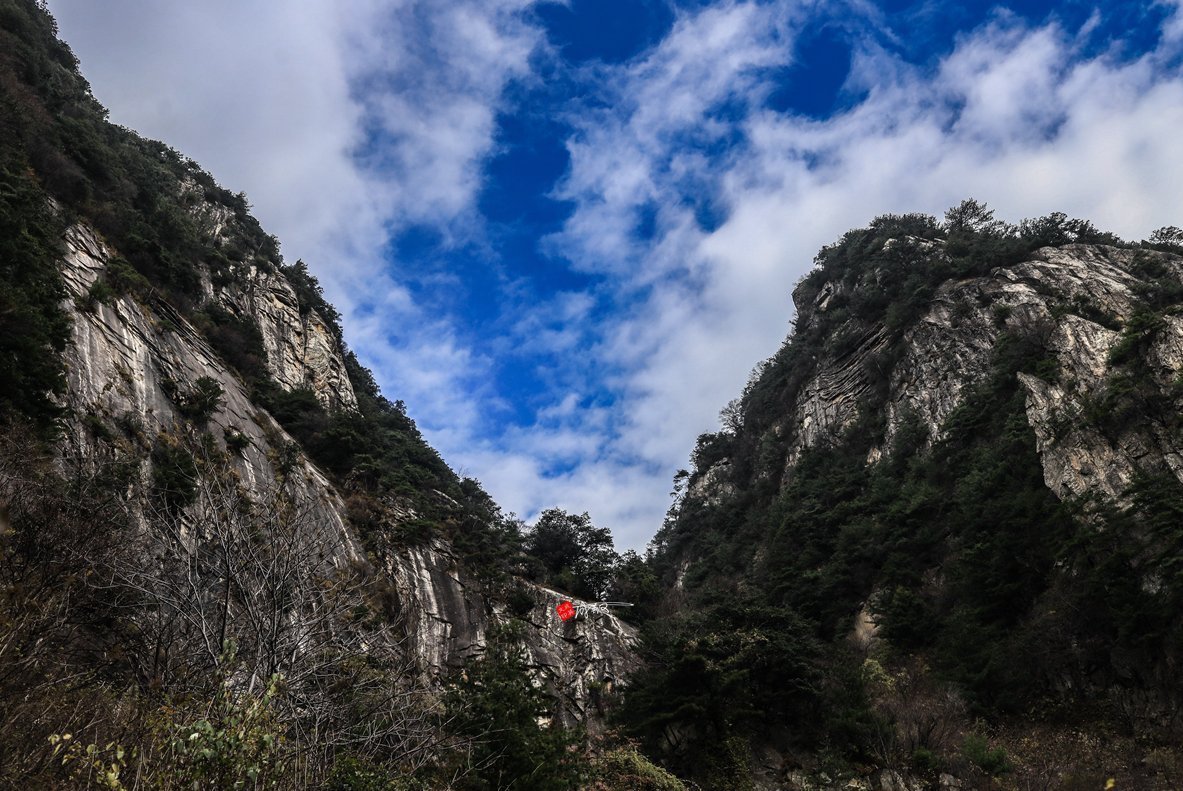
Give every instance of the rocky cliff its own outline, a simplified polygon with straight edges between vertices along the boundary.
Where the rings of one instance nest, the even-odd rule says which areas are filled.
[[[687,702],[670,679],[646,672],[635,680],[636,728],[654,749],[712,788],[729,772],[746,772],[756,787],[988,787],[1007,753],[1022,783],[1067,783],[1073,774],[1101,776],[1105,761],[1130,767],[1124,781],[1138,787],[1171,788],[1170,775],[1138,763],[1172,754],[1182,698],[1171,655],[1183,634],[1183,580],[1174,570],[1183,547],[1183,233],[1165,228],[1152,241],[1133,245],[1059,213],[1008,227],[970,200],[939,221],[920,215],[887,215],[820,251],[815,268],[795,289],[796,320],[786,344],[759,368],[719,431],[699,438],[688,485],[655,540],[655,564],[668,586],[663,606],[679,612],[674,625],[646,636],[664,662],[695,670],[702,688],[723,685],[733,672],[750,680],[733,701],[696,699],[718,725],[671,716],[662,731],[645,726],[650,698]],[[841,742],[865,765],[840,782],[817,768],[816,749]],[[703,742],[740,738],[751,750],[744,759],[702,760]],[[1104,759],[1089,751],[1102,731],[1124,733]],[[783,664],[766,680],[755,679],[765,662]],[[765,655],[750,646],[787,646]]]
[[[222,394],[204,429],[225,452],[234,443],[233,468],[252,499],[262,501],[282,482],[301,504],[305,516],[334,537],[322,562],[341,569],[367,558],[366,550],[349,521],[345,500],[323,472],[301,452],[293,460],[284,450],[297,444],[267,412],[253,401],[247,387],[186,319],[164,301],[130,294],[114,295],[104,301],[87,300],[115,254],[90,227],[78,223],[67,230],[62,268],[73,335],[65,353],[67,442],[84,457],[103,458],[114,443],[140,457],[144,481],[152,476],[147,451],[153,439],[182,432],[186,420],[179,403],[203,378],[214,381]],[[447,541],[436,538],[427,546],[402,546],[385,556],[383,571],[398,588],[403,639],[421,672],[433,674],[456,669],[481,652],[489,625],[510,617],[488,588],[473,577]],[[310,388],[322,402],[340,410],[357,409],[338,341],[314,310],[301,315],[293,287],[280,273],[251,270],[244,283],[208,294],[258,324],[267,354],[267,369],[285,389]],[[563,625],[553,613],[559,593],[522,581],[532,599],[524,645],[529,664],[561,698],[563,720],[569,724],[597,718],[591,691],[625,675],[637,662],[632,646],[635,629],[609,615]],[[387,530],[419,516],[411,505],[386,510]]]
[[[288,263],[250,212],[245,195],[230,193],[185,155],[109,122],[42,2],[0,0],[0,443],[0,786],[40,788],[373,788],[498,787],[542,777],[569,788],[581,776],[583,735],[602,728],[614,684],[638,667],[634,628],[608,614],[562,623],[554,612],[562,594],[531,581],[547,578],[529,553],[521,522],[503,512],[475,480],[457,476],[425,440],[399,400],[388,398],[344,342],[340,318],[304,262]]]
[[[1009,332],[1040,334],[1054,363],[1042,377],[1031,370],[1017,374],[1026,395],[1026,417],[1036,437],[1047,484],[1061,499],[1096,494],[1115,499],[1128,489],[1141,459],[1162,460],[1183,481],[1182,441],[1177,431],[1154,420],[1130,425],[1109,437],[1083,419],[1090,404],[1102,400],[1125,363],[1113,360],[1113,351],[1123,339],[1122,329],[1147,305],[1146,295],[1159,287],[1160,278],[1179,280],[1183,275],[1183,258],[1168,253],[1097,245],[1072,244],[1037,249],[1021,262],[993,269],[987,276],[947,281],[938,287],[922,315],[896,340],[882,323],[866,327],[854,321],[833,331],[859,334],[855,342],[839,355],[822,357],[802,387],[794,405],[772,430],[792,436],[787,455],[788,474],[803,449],[834,441],[859,420],[859,409],[873,389],[875,379],[888,378],[882,407],[885,421],[883,440],[871,449],[869,461],[879,460],[905,419],[918,419],[931,443],[941,437],[947,418],[990,373],[993,352],[1001,336]],[[1176,395],[1183,362],[1183,317],[1167,312],[1143,351],[1149,367],[1147,383],[1166,399]],[[796,291],[799,333],[824,317],[841,285],[826,280],[816,295]],[[928,256],[941,254],[938,241],[911,239],[887,244]],[[893,345],[898,356],[887,373],[884,352]],[[927,265],[918,255],[915,266]]]

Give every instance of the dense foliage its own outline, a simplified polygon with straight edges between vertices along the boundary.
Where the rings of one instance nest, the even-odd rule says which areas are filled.
[[[573,749],[579,742],[577,734],[562,729],[539,726],[539,719],[550,715],[553,702],[546,693],[533,685],[526,672],[519,641],[522,624],[511,622],[490,634],[484,655],[469,665],[462,679],[450,692],[447,701],[457,732],[479,740],[471,758],[477,770],[458,787],[464,791],[494,791],[534,788],[561,791],[578,788],[583,774],[580,758]]]
[[[0,141],[0,248],[0,367],[5,373],[0,378],[0,418],[23,414],[35,419],[43,431],[50,431],[59,411],[48,394],[62,392],[64,382],[58,356],[65,347],[69,323],[59,305],[65,294],[55,270],[45,263],[56,259],[61,248],[62,223],[51,212],[44,192],[25,170],[21,158]]]
[[[610,532],[605,528],[593,526],[587,513],[579,515],[568,514],[560,509],[544,510],[526,536],[524,542],[524,548],[537,565],[535,576],[541,581],[586,600],[598,600],[607,594],[613,580],[619,559],[614,550]]]

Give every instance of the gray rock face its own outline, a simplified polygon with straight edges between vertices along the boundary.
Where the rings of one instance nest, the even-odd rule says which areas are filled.
[[[539,680],[555,691],[561,704],[559,714],[564,723],[598,721],[601,694],[641,665],[633,649],[637,629],[610,615],[584,614],[574,621],[562,622],[555,609],[566,597],[557,591],[531,584],[525,587],[535,605],[523,616],[528,625],[523,646],[527,664],[536,671]],[[429,546],[406,549],[389,571],[396,581],[401,599],[408,604],[408,634],[425,671],[458,666],[482,652],[489,627],[509,617],[500,605],[491,606],[472,583],[461,576],[451,548],[439,541]]]
[[[191,390],[202,376],[214,379],[223,391],[221,406],[208,421],[211,435],[225,447],[225,434],[234,432],[246,438],[247,444],[235,458],[236,471],[249,492],[257,496],[275,485],[279,474],[276,460],[281,446],[293,441],[272,418],[253,404],[243,385],[189,323],[162,300],[148,306],[129,296],[118,297],[87,312],[75,309],[75,299],[82,298],[101,275],[111,254],[93,232],[84,226],[74,226],[68,230],[62,268],[72,320],[72,340],[64,355],[68,389],[68,401],[76,416],[68,425],[69,440],[78,448],[98,458],[104,451],[86,428],[84,416],[103,421],[121,431],[132,430],[147,441],[173,431],[181,421],[171,390],[181,393]],[[323,473],[301,456],[296,467],[285,477],[316,510],[312,517],[339,535],[337,564],[361,557],[360,549],[343,519],[344,507]]]
[[[989,276],[947,282],[939,288],[924,314],[904,332],[888,377],[886,446],[872,449],[868,463],[881,459],[905,421],[918,421],[932,441],[940,437],[946,419],[989,374],[993,351],[1004,331],[1039,335],[1058,368],[1055,381],[1046,381],[1031,371],[1019,374],[1026,395],[1027,418],[1035,434],[1046,483],[1061,499],[1093,493],[1109,498],[1119,497],[1148,460],[1161,460],[1183,481],[1183,439],[1172,428],[1148,420],[1122,428],[1116,435],[1089,426],[1082,418],[1121,374],[1109,355],[1122,336],[1120,328],[1146,303],[1142,293],[1155,284],[1138,273],[1137,256],[1148,257],[1178,273],[1183,271],[1183,257],[1107,246],[1074,244],[1037,250],[1027,261],[994,270]],[[783,469],[790,476],[802,450],[835,439],[857,421],[859,404],[876,379],[885,375],[883,353],[890,343],[886,327],[866,329],[848,345],[846,353],[817,360],[813,374],[800,389],[795,406],[773,430],[791,437]],[[1162,328],[1143,355],[1155,385],[1166,398],[1178,398],[1183,360],[1183,316],[1165,315]],[[727,481],[728,459],[697,475],[688,495],[708,505],[728,496],[733,488]],[[798,298],[798,325],[804,327],[830,307],[842,284],[825,282],[810,298]]]
[[[295,290],[283,275],[251,267],[246,279],[246,288],[229,288],[219,292],[219,301],[233,313],[254,318],[260,329],[267,358],[268,371],[278,384],[288,391],[303,387],[311,389],[328,408],[356,409],[356,398],[347,374],[340,349],[341,345],[320,315],[313,309],[301,315]]]
[[[1058,366],[1057,382],[1047,382],[1031,373],[1020,373],[1020,381],[1027,394],[1027,418],[1034,431],[1047,485],[1062,498],[1094,493],[1115,499],[1130,485],[1135,471],[1147,459],[1162,459],[1183,480],[1182,438],[1165,427],[1150,423],[1129,427],[1113,438],[1085,425],[1081,418],[1090,399],[1099,399],[1117,371],[1108,356],[1122,334],[1086,317],[1103,315],[1117,323],[1125,323],[1144,302],[1138,291],[1153,285],[1136,274],[1135,256],[1152,255],[1177,272],[1183,267],[1179,257],[1096,245],[1069,245],[1038,250],[1028,261],[994,270],[990,276],[946,283],[938,291],[927,312],[903,335],[903,355],[891,375],[887,406],[888,442],[908,416],[918,419],[933,440],[940,436],[945,419],[987,375],[993,350],[1003,330],[1041,333]],[[824,361],[812,381],[805,387],[795,415],[801,426],[789,462],[803,449],[838,434],[855,420],[855,405],[868,384],[867,372],[879,347],[872,335],[845,359]],[[1156,384],[1164,394],[1175,384],[1183,367],[1183,318],[1169,315],[1146,356]]]
[[[253,319],[261,331],[268,372],[278,385],[288,391],[305,387],[311,389],[326,407],[352,409],[356,407],[356,398],[346,370],[340,343],[322,317],[314,310],[300,311],[299,300],[291,283],[280,273],[240,263],[239,268],[246,268],[235,281],[223,286],[215,285],[207,272],[201,271],[204,295],[236,316]],[[187,179],[179,186],[191,206],[190,211],[212,248],[219,249],[231,239],[238,219],[229,207],[204,200],[202,188],[192,179]]]
[[[84,311],[77,308],[112,256],[92,230],[76,225],[69,230],[62,267],[73,326],[72,341],[64,355],[68,386],[66,400],[74,415],[67,424],[65,441],[88,457],[101,458],[106,451],[89,426],[99,420],[114,434],[133,432],[143,443],[181,429],[174,393],[189,391],[202,376],[216,380],[223,391],[222,403],[207,423],[209,432],[224,448],[226,433],[242,435],[248,442],[239,454],[231,456],[239,479],[251,495],[266,493],[281,476],[331,538],[323,562],[339,567],[365,560],[365,554],[345,515],[345,502],[324,474],[301,454],[290,455],[291,437],[264,411],[252,404],[245,388],[189,323],[162,301],[145,304],[127,295]],[[465,577],[449,544],[438,540],[428,547],[411,547],[394,556],[386,570],[400,596],[404,642],[423,673],[437,674],[482,651],[490,626],[509,615],[485,596],[479,583]],[[639,664],[632,648],[636,630],[612,616],[594,616],[578,623],[561,624],[553,610],[561,594],[522,582],[537,605],[530,611],[523,648],[540,681],[556,691],[564,721],[596,720],[599,692]],[[300,318],[292,289],[282,277],[256,273],[249,291],[226,297],[227,304],[258,319],[277,378],[287,387],[310,385],[326,403],[347,409],[357,404],[331,334],[315,313]],[[394,517],[412,519],[416,514],[405,508]],[[141,474],[148,481],[150,462],[143,460]]]

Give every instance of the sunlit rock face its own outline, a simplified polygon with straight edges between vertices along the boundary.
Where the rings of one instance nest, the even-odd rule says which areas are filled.
[[[344,500],[326,476],[302,454],[290,455],[292,439],[268,413],[251,402],[248,390],[190,324],[164,302],[125,295],[80,307],[114,254],[91,229],[78,224],[68,230],[62,268],[72,322],[72,340],[64,355],[68,386],[66,401],[72,416],[66,423],[66,444],[97,463],[111,454],[111,436],[123,449],[140,458],[140,475],[147,482],[151,472],[147,449],[157,436],[182,429],[176,394],[190,391],[203,376],[215,380],[223,393],[220,407],[211,415],[205,430],[225,450],[228,435],[245,437],[244,447],[230,455],[237,478],[252,496],[263,497],[280,482],[303,504],[302,513],[317,526],[317,562],[338,569],[368,562],[365,551],[347,520]],[[510,617],[504,606],[488,596],[479,581],[469,578],[446,540],[393,552],[383,570],[398,591],[399,620],[389,637],[407,650],[420,674],[438,677],[482,652],[491,626]],[[534,603],[527,613],[513,613],[527,620],[522,649],[538,680],[555,693],[557,716],[565,723],[599,723],[601,694],[639,665],[633,646],[636,629],[611,616],[591,616],[564,625],[553,612],[562,597],[556,592],[519,580],[519,584]],[[222,291],[224,304],[255,317],[267,348],[269,372],[285,388],[310,387],[326,405],[348,409],[357,406],[335,338],[315,311],[301,317],[292,287],[281,274],[252,272],[246,290]],[[417,518],[413,509],[391,503],[385,516],[394,523]],[[107,426],[106,439],[96,436],[95,425]]]
[[[112,254],[90,229],[77,225],[68,230],[62,270],[69,297],[66,303],[72,314],[72,341],[64,354],[68,385],[68,402],[75,418],[69,425],[74,444],[98,457],[105,451],[87,428],[85,417],[109,423],[115,435],[130,435],[133,442],[145,443],[181,423],[176,403],[177,395],[192,390],[203,376],[215,380],[223,393],[220,406],[209,419],[209,434],[224,447],[226,434],[241,434],[247,441],[241,451],[233,455],[239,477],[251,492],[258,494],[275,485],[277,479],[276,456],[280,446],[292,440],[272,418],[252,403],[247,390],[192,325],[160,299],[147,304],[130,295],[119,296],[81,311],[76,307],[102,273]],[[298,463],[287,475],[289,485],[298,486],[302,496],[317,507],[316,519],[340,535],[341,559],[359,556],[345,523],[340,501],[323,474],[301,456]]]
[[[314,309],[301,314],[295,291],[283,275],[251,267],[243,287],[233,286],[219,292],[220,302],[236,314],[250,316],[258,323],[266,353],[268,371],[276,382],[287,391],[305,387],[312,390],[326,407],[351,409],[356,407],[356,399],[340,351],[340,343],[321,316]]]
[[[920,318],[907,327],[888,356],[891,343],[886,326],[863,327],[839,355],[821,357],[800,389],[793,406],[771,432],[791,437],[780,474],[789,477],[802,450],[833,440],[858,422],[860,404],[887,367],[887,393],[884,401],[885,441],[869,453],[870,464],[884,457],[904,422],[917,421],[932,442],[941,437],[947,418],[989,374],[993,352],[1005,332],[1037,336],[1054,359],[1056,372],[1052,382],[1031,371],[1018,374],[1026,395],[1027,419],[1035,434],[1046,483],[1062,499],[1093,493],[1114,499],[1129,487],[1135,470],[1147,459],[1161,459],[1183,481],[1183,448],[1178,434],[1153,419],[1135,423],[1114,434],[1086,427],[1080,418],[1120,373],[1110,356],[1125,324],[1147,304],[1144,294],[1155,286],[1152,279],[1138,274],[1137,256],[1148,257],[1178,273],[1183,270],[1183,259],[1175,255],[1100,245],[1075,244],[1038,250],[1025,261],[993,270],[989,276],[944,282]],[[1166,315],[1151,347],[1141,353],[1155,386],[1166,396],[1178,388],[1183,361],[1183,316]],[[726,473],[733,460],[724,459],[696,477],[688,496],[710,504],[735,490]],[[796,294],[799,328],[826,311],[842,284],[825,283],[811,299]]]
[[[268,373],[279,386],[289,391],[301,388],[309,388],[326,407],[352,409],[356,407],[356,399],[342,355],[342,344],[322,316],[314,308],[301,309],[295,288],[282,273],[247,263],[233,266],[235,277],[228,282],[216,282],[202,266],[199,271],[205,296],[238,317],[253,319],[260,330]],[[180,184],[181,193],[192,198],[189,210],[211,249],[219,249],[233,240],[238,220],[230,207],[201,199],[202,188],[190,179]]]

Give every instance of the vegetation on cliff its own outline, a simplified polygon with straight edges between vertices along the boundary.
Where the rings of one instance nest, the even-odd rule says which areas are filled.
[[[580,523],[598,542],[595,564],[581,564],[574,578],[523,551],[523,525],[500,509],[475,480],[458,477],[423,439],[401,402],[389,400],[343,342],[338,316],[304,262],[285,264],[276,241],[252,218],[245,197],[227,192],[190,159],[108,121],[43,4],[28,0],[0,0],[0,716],[0,787],[178,789],[183,788],[492,789],[533,787],[530,776],[558,789],[584,782],[572,735],[538,724],[554,705],[533,683],[511,640],[494,641],[484,660],[439,680],[456,692],[442,697],[406,646],[408,607],[384,569],[398,552],[440,539],[453,551],[467,584],[479,584],[489,611],[523,604],[515,573],[555,584],[606,586],[617,559],[605,531]],[[71,318],[92,317],[122,296],[135,301],[168,333],[191,323],[233,375],[228,379],[160,380],[176,423],[148,432],[136,415],[73,414],[63,369]],[[294,292],[300,316],[318,315],[336,344],[357,401],[357,409],[328,407],[311,389],[283,389],[270,375],[261,326],[208,295],[247,286],[253,270],[284,278]],[[240,464],[253,440],[229,425],[214,431],[232,376],[297,442],[272,431],[267,450],[275,482],[248,491]],[[89,290],[69,305],[60,269],[68,227],[92,227],[114,254]],[[300,487],[301,452],[313,460],[340,492],[363,552],[341,552],[342,536]],[[627,750],[602,776],[647,770],[666,789],[678,784]]]
[[[1013,771],[1030,783],[1042,772],[1050,784],[1108,771],[1169,787],[1170,777],[1135,763],[1146,751],[1175,755],[1181,686],[1169,669],[1183,633],[1177,607],[1183,586],[1174,569],[1183,529],[1183,486],[1161,458],[1148,458],[1121,505],[1090,499],[1063,502],[1046,486],[1019,373],[1056,383],[1061,374],[1049,345],[1049,325],[993,318],[1000,328],[989,368],[936,433],[906,414],[887,436],[887,400],[909,329],[930,306],[939,286],[1022,261],[1039,247],[1077,243],[1132,246],[1135,265],[1153,273],[1143,306],[1122,324],[1080,299],[1055,306],[1122,332],[1108,359],[1118,368],[1102,402],[1078,420],[1115,441],[1139,421],[1162,421],[1178,437],[1179,390],[1156,386],[1146,354],[1180,305],[1178,269],[1162,265],[1158,252],[1182,253],[1176,229],[1162,229],[1151,241],[1133,246],[1059,213],[1008,227],[977,202],[965,201],[939,221],[924,215],[884,216],[821,250],[813,272],[798,285],[796,330],[779,352],[757,369],[742,396],[723,412],[724,431],[700,437],[682,493],[650,549],[649,563],[666,587],[643,636],[651,665],[629,687],[619,722],[667,765],[711,788],[735,788],[735,777],[752,777],[754,755],[769,745],[816,771],[857,774],[859,765],[889,766],[932,778],[944,770],[989,786],[989,776]],[[865,383],[854,423],[790,457],[800,438],[796,410],[822,363],[854,356]],[[984,733],[1012,745],[1036,728],[1071,729],[1125,745],[1092,763],[1081,746],[1016,765],[995,754]],[[871,354],[860,351],[868,337],[885,338]]]

